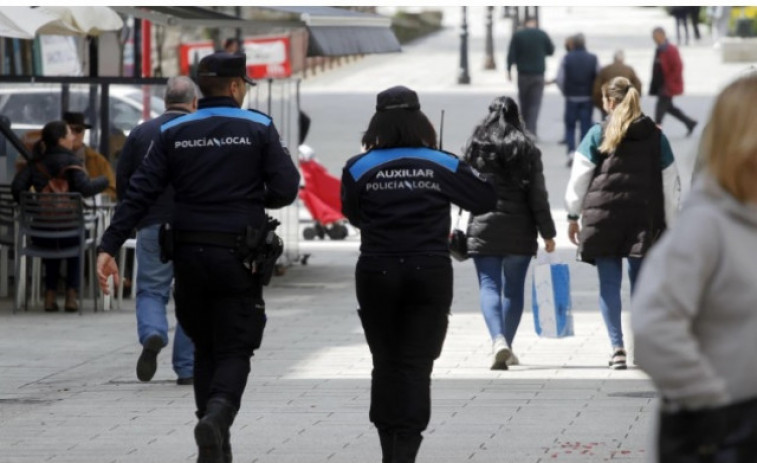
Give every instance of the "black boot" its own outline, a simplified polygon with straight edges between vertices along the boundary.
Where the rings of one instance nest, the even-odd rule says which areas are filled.
[[[394,454],[392,463],[414,463],[422,440],[423,439],[420,433],[399,433],[394,435]]]
[[[197,463],[230,463],[232,458],[229,440],[229,429],[235,417],[236,409],[230,401],[221,397],[214,397],[209,400],[204,414],[196,426],[194,432],[198,450],[198,456]]]
[[[382,463],[392,463],[393,461],[394,439],[394,435],[387,431],[383,431],[379,430],[378,433],[379,433],[380,443],[382,451]]]
[[[226,432],[222,445],[223,463],[232,463],[232,451],[230,443],[230,432]]]

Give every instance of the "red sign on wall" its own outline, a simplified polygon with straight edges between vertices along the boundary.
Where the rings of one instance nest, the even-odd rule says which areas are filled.
[[[288,36],[277,36],[273,37],[244,39],[244,49],[247,59],[247,72],[253,79],[278,78],[290,77],[292,73],[290,54],[290,40]],[[183,75],[188,75],[191,64],[198,63],[205,56],[214,52],[213,41],[186,43],[180,45],[180,70]]]

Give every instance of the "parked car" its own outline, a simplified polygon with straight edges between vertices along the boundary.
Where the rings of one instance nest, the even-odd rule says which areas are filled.
[[[0,86],[0,113],[11,121],[11,128],[20,135],[29,130],[40,129],[48,122],[60,118],[62,114],[60,85],[37,85],[11,86]],[[111,126],[127,135],[136,125],[143,122],[143,93],[139,87],[112,85],[110,89],[110,118]],[[70,87],[69,110],[83,112],[92,120],[89,109],[89,87],[80,85]],[[150,95],[150,117],[156,117],[164,111],[163,99]]]
[[[33,130],[40,130],[49,121],[62,118],[61,86],[57,84],[15,84],[13,85],[0,85],[0,115],[8,118],[12,130],[18,137],[23,139],[26,133]],[[126,137],[134,127],[144,121],[143,114],[143,93],[140,87],[120,85],[111,85],[109,92],[110,135],[109,156],[112,162],[116,161]],[[89,110],[90,87],[86,85],[70,85],[69,111],[84,112],[92,125],[99,128],[97,118],[99,112],[95,113],[96,117],[92,117]],[[20,155],[10,143],[0,137],[0,183],[9,181],[16,169]],[[164,113],[164,104],[162,99],[150,94],[150,119]],[[85,140],[89,140],[89,134],[85,134]],[[99,106],[99,94],[96,102]]]

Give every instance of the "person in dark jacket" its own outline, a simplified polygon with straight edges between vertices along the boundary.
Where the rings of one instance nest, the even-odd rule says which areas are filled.
[[[263,296],[263,276],[257,266],[245,267],[244,260],[262,251],[256,238],[264,233],[266,222],[265,208],[282,208],[292,203],[297,197],[300,176],[270,117],[257,111],[240,109],[252,79],[246,75],[246,55],[217,52],[203,58],[197,66],[198,85],[204,97],[198,102],[198,111],[165,122],[160,128],[160,134],[131,178],[128,189],[100,243],[97,268],[100,286],[107,295],[109,276],[119,277],[114,255],[169,183],[174,187],[173,254],[177,319],[195,345],[194,390],[199,421],[193,431],[198,450],[198,463],[232,462],[230,429],[241,404],[251,367],[250,360],[255,350],[260,347],[267,318]]]
[[[137,225],[136,258],[138,262],[137,277],[136,311],[138,336],[143,349],[137,363],[136,371],[139,381],[150,381],[157,370],[157,355],[168,342],[168,321],[166,315],[166,306],[170,298],[171,286],[174,276],[173,263],[160,261],[159,230],[162,224],[172,222],[173,188],[169,186],[152,206],[147,214]],[[197,109],[197,98],[194,83],[187,76],[178,76],[168,79],[164,99],[166,107],[164,114],[133,129],[125,141],[116,172],[118,197],[124,199],[130,178],[136,171],[153,142],[159,137],[161,125],[178,117],[192,113]],[[179,385],[192,385],[193,375],[194,347],[181,325],[177,323],[174,336],[172,363]]]
[[[105,190],[108,185],[108,179],[103,176],[90,179],[83,167],[83,162],[72,153],[74,135],[65,121],[53,121],[46,124],[42,130],[40,139],[34,146],[32,160],[15,175],[12,184],[12,196],[19,203],[21,193],[33,187],[38,192],[43,190],[51,178],[59,177],[63,171],[71,192],[78,192],[84,197],[91,197]],[[45,294],[44,309],[50,313],[60,310],[56,301],[61,259],[42,259],[45,270]],[[76,257],[67,258],[65,312],[78,312],[78,292],[80,288],[80,259]],[[36,244],[49,247],[60,247],[75,246],[79,241],[75,238],[47,239],[37,238]]]
[[[668,140],[656,124],[641,112],[639,94],[627,78],[616,77],[603,87],[604,108],[610,114],[604,122],[593,127],[580,144],[573,166],[565,197],[569,223],[568,234],[571,241],[578,246],[581,260],[596,265],[600,284],[599,304],[610,339],[612,350],[609,366],[614,369],[625,369],[627,365],[621,322],[621,300],[622,260],[627,259],[632,294],[643,257],[672,222],[677,211],[680,192],[680,184],[674,157]]]
[[[527,131],[531,137],[537,137],[537,123],[542,101],[545,82],[544,76],[546,65],[546,57],[553,55],[555,50],[554,45],[547,33],[540,29],[535,18],[531,18],[525,21],[524,27],[513,34],[508,48],[506,69],[508,81],[512,81],[511,69],[514,65],[518,71],[517,82],[519,103]]]
[[[430,377],[435,359],[439,357],[446,334],[452,298],[452,269],[448,246],[451,202],[478,214],[494,209],[496,198],[493,186],[473,169],[453,155],[437,149],[435,130],[421,110],[417,94],[407,87],[397,86],[378,93],[375,113],[362,139],[365,152],[348,160],[342,173],[342,211],[352,224],[361,230],[361,252],[355,271],[358,311],[373,360],[370,419],[378,429],[384,463],[413,463],[430,418]]]
[[[469,255],[473,257],[479,281],[481,309],[493,344],[491,369],[508,369],[508,365],[518,365],[518,360],[512,350],[513,341],[523,312],[526,274],[532,257],[537,251],[537,234],[541,234],[547,252],[553,252],[555,245],[554,238],[556,234],[546,190],[540,151],[525,134],[517,104],[511,98],[503,96],[493,100],[489,106],[489,113],[475,129],[466,147],[464,159],[494,183],[497,193],[497,205],[493,211],[472,216],[467,230]]]
[[[592,123],[593,106],[592,101],[592,93],[593,85],[599,69],[599,63],[596,55],[586,50],[585,39],[584,35],[579,33],[573,36],[573,48],[562,60],[556,81],[566,100],[564,119],[567,146],[568,164],[572,162],[576,144],[576,124],[580,126],[580,140],[586,135]]]

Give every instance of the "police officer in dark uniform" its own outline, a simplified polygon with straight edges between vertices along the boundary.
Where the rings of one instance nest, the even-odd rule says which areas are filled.
[[[375,113],[361,141],[366,152],[349,159],[342,173],[342,210],[352,224],[361,230],[361,254],[356,267],[356,290],[360,317],[373,360],[370,419],[378,428],[384,463],[413,463],[422,439],[421,432],[426,428],[430,418],[430,377],[435,359],[439,357],[446,334],[451,303],[453,278],[448,246],[451,202],[478,215],[496,208],[495,188],[473,169],[453,155],[437,149],[436,134],[432,125],[421,111],[417,93],[405,87],[397,86],[378,93]]]
[[[170,236],[174,242],[175,295],[177,319],[195,345],[194,390],[199,421],[194,430],[198,451],[198,463],[232,462],[229,429],[240,405],[250,369],[250,357],[260,345],[266,319],[262,294],[262,275],[246,268],[242,260],[257,249],[250,249],[266,223],[265,208],[281,208],[293,202],[298,192],[299,174],[270,117],[258,112],[239,109],[246,94],[246,83],[253,83],[246,74],[246,55],[217,52],[202,59],[198,66],[197,83],[204,96],[196,112],[164,123],[140,166],[131,179],[126,197],[120,204],[100,244],[97,267],[100,285],[107,293],[107,278],[118,273],[114,256],[131,231],[169,183],[174,189],[173,233],[164,233],[163,252],[170,252]]]

